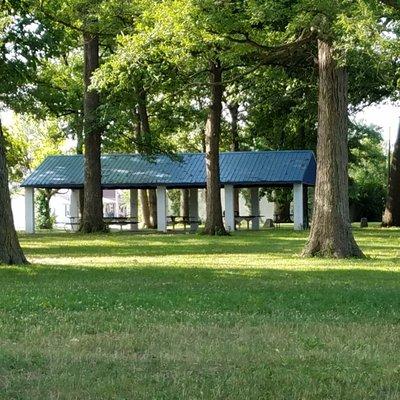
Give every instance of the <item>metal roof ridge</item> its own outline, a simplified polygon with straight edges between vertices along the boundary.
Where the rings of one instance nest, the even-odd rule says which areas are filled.
[[[102,153],[100,157],[106,157],[111,156],[116,157],[123,156],[151,158],[152,157],[158,157],[163,156],[171,158],[175,155],[194,155],[192,156],[201,155],[207,154],[203,152],[178,152],[173,154],[168,154],[160,153],[152,155],[149,155],[137,153]],[[275,153],[310,153],[314,154],[314,151],[310,149],[305,149],[301,150],[297,149],[295,150],[253,150],[231,151],[220,151],[220,154],[247,154],[254,153],[258,154]],[[84,154],[56,154],[52,155],[49,155],[45,158],[68,157],[84,157]]]

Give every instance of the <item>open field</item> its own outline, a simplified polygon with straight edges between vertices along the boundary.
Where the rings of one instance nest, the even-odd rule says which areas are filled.
[[[356,231],[356,237],[369,259],[340,261],[303,259],[298,256],[307,235],[286,229],[258,232],[240,232],[230,237],[213,238],[196,235],[137,235],[118,233],[101,236],[55,233],[21,237],[23,248],[34,265],[27,267],[0,267],[0,399],[400,399],[400,230],[369,229]]]

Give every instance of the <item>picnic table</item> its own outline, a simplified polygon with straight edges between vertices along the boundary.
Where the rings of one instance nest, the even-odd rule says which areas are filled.
[[[275,223],[276,227],[280,228],[280,224],[283,222],[280,217],[281,215],[277,213],[274,213],[274,218],[273,222]],[[293,221],[293,215],[292,212],[289,216],[290,221]]]
[[[138,220],[136,218],[130,217],[104,217],[103,219],[105,223],[109,226],[114,225],[119,225],[121,230],[124,225],[136,225],[138,224]]]
[[[250,228],[250,222],[252,222],[253,223],[255,219],[259,219],[263,217],[263,215],[245,215],[243,216],[239,215],[235,217],[235,222],[236,222],[238,226],[238,230],[240,228],[240,224],[243,220],[246,221],[247,226],[247,230],[251,229]]]
[[[184,227],[184,231],[188,225],[190,226],[193,224],[200,224],[201,221],[197,220],[195,220],[192,218],[188,216],[172,215],[168,215],[167,218],[167,224],[172,225],[172,229],[175,230],[175,226],[181,223]]]
[[[135,218],[129,217],[103,217],[104,222],[109,226],[114,225],[119,225],[121,230],[124,225],[137,225],[139,221]],[[81,222],[81,218],[79,217],[69,217],[69,221],[65,223],[64,228],[66,231],[69,226],[72,230],[77,230],[79,227]]]

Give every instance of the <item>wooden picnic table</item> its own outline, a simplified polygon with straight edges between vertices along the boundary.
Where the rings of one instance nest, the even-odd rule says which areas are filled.
[[[188,224],[189,226],[191,222],[189,217],[188,216],[172,215],[168,215],[167,218],[172,226],[172,229],[175,230],[175,226],[179,224],[183,224],[185,231]]]
[[[193,224],[199,224],[202,222],[199,220],[195,220],[191,217],[187,216],[173,215],[168,215],[167,217],[167,221],[171,226],[172,224],[172,229],[175,230],[175,226],[179,224],[183,224],[184,228],[185,231],[188,224],[190,226]]]
[[[274,213],[274,217],[273,222],[275,223],[276,227],[280,228],[280,225],[282,222],[280,218],[280,214],[276,213]],[[289,216],[290,220],[293,221],[293,215],[292,212]]]
[[[138,220],[136,218],[130,217],[104,217],[103,219],[104,221],[108,226],[113,225],[119,225],[121,230],[124,225],[136,225],[138,224]]]
[[[135,218],[129,217],[103,217],[104,222],[109,226],[112,225],[119,225],[121,230],[124,225],[137,225],[139,221]],[[70,226],[72,230],[76,230],[75,228],[80,226],[81,221],[81,217],[69,217],[70,221],[65,223],[64,229],[67,230],[67,227]]]
[[[243,215],[239,215],[235,217],[235,220],[238,225],[239,229],[241,221],[246,221],[247,226],[247,230],[251,229],[250,228],[250,222],[253,222],[256,218],[259,219],[264,216],[262,215],[247,215],[241,216]]]

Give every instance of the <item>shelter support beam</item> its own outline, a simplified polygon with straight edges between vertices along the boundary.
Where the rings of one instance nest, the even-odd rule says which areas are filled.
[[[26,187],[25,190],[25,232],[29,234],[31,234],[35,233],[35,215],[34,194],[34,188]]]
[[[135,222],[130,225],[130,230],[133,231],[137,231],[138,229],[138,190],[136,189],[130,189],[130,218],[137,222]]]
[[[303,184],[294,184],[293,187],[294,210],[294,230],[299,230],[297,231],[303,230],[305,229],[304,218],[304,191]]]
[[[189,214],[190,228],[192,232],[194,232],[198,230],[199,223],[198,200],[198,190],[199,189],[193,188],[189,190]]]
[[[236,230],[235,229],[235,223],[234,202],[235,204],[234,198],[235,200],[234,191],[234,186],[232,185],[225,185],[224,189],[225,191],[225,227],[228,232]]]
[[[157,206],[157,230],[160,232],[167,232],[167,200],[166,187],[164,186],[159,186],[156,188]]]
[[[251,215],[254,216],[259,216],[260,214],[259,194],[259,190],[258,187],[254,187],[250,189],[250,203]],[[259,230],[260,226],[260,219],[257,217],[252,220],[252,230]]]

